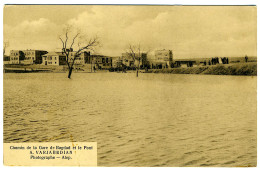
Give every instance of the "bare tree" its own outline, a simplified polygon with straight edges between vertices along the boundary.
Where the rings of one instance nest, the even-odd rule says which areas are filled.
[[[127,48],[126,54],[132,58],[134,65],[134,66],[136,70],[136,77],[138,77],[139,69],[140,71],[140,65],[142,61],[143,63],[145,55],[146,55],[146,58],[149,51],[144,51],[144,49],[141,49],[140,43],[139,45],[131,45],[130,43],[128,50]]]
[[[65,35],[61,36],[59,36],[59,38],[62,44],[62,53],[66,55],[66,62],[69,70],[68,77],[70,80],[75,61],[81,54],[87,51],[94,51],[94,49],[99,43],[98,38],[97,36],[92,38],[88,39],[78,31],[72,35],[69,34],[73,34],[71,30],[72,28],[71,26],[67,26],[65,29]],[[68,60],[70,59],[69,57],[71,53],[72,51],[73,53],[73,47],[75,44],[76,43],[78,44],[78,48],[74,55],[71,62]],[[84,41],[80,43],[80,39],[84,39]],[[71,41],[70,43],[68,42]]]

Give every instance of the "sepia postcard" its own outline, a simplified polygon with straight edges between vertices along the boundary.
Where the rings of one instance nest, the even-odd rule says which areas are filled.
[[[190,6],[160,5],[4,5],[3,32],[4,37],[3,46],[3,157],[5,166],[63,166],[118,167],[257,167],[257,7],[253,5],[249,6]]]

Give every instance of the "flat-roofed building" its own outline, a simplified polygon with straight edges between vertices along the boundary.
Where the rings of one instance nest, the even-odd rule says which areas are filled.
[[[43,55],[42,58],[42,64],[45,65],[54,65],[58,66],[60,65],[64,65],[68,64],[66,62],[66,57],[63,53],[62,55],[62,52],[48,52],[48,53]]]
[[[122,62],[125,66],[130,67],[137,67],[139,63],[140,68],[143,67],[145,67],[148,63],[147,57],[147,53],[141,52],[140,54],[138,53],[133,54],[136,56],[134,60],[134,56],[133,58],[132,53],[122,53]],[[140,58],[140,64],[138,60],[138,59]],[[141,57],[138,56],[140,55]]]
[[[173,55],[172,50],[168,50],[164,49],[162,50],[158,50],[154,51],[154,55],[150,55],[148,58],[151,68],[166,68],[171,66],[173,62]]]
[[[10,53],[10,64],[21,64],[24,60],[25,56],[23,52],[24,51],[18,50],[11,50]]]
[[[102,69],[107,69],[112,67],[112,57],[102,55],[98,54],[93,54],[92,56],[91,54],[90,61],[90,65],[91,63],[94,64],[97,68]]]
[[[25,57],[23,63],[24,64],[42,64],[42,55],[46,54],[47,52],[48,51],[40,50],[34,50],[28,49],[30,50],[23,50],[24,55]]]
[[[74,64],[77,65],[83,65],[87,63],[90,63],[90,52],[85,52],[81,53],[78,57],[75,58]],[[69,53],[69,62],[72,63],[75,55],[76,53],[76,51],[73,51]]]
[[[117,67],[121,67],[122,65],[122,57],[113,57],[112,60],[112,67],[116,68]]]

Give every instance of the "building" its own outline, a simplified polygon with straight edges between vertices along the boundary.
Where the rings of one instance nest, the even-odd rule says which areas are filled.
[[[10,64],[10,56],[4,55],[3,61],[4,63],[3,62],[4,66],[6,64]]]
[[[10,64],[41,64],[42,62],[42,55],[47,53],[47,51],[39,50],[11,50],[10,53]]]
[[[91,63],[94,64],[95,67],[99,69],[108,69],[112,67],[112,57],[104,56],[105,55],[94,54],[96,55],[91,55],[90,59],[89,60],[90,65]]]
[[[196,63],[196,61],[195,60],[191,60],[187,59],[188,60],[175,60],[174,67],[185,67],[183,68],[190,67],[197,66]]]
[[[50,52],[48,53],[43,55],[42,58],[42,64],[45,65],[54,65],[58,66],[60,65],[64,65],[68,64],[66,62],[66,57],[63,53],[62,55],[62,52]]]
[[[48,51],[38,50],[33,50],[29,49],[31,50],[23,50],[24,55],[25,57],[23,63],[24,64],[42,64],[42,55],[46,54],[47,52]]]
[[[122,57],[114,57],[112,60],[112,66],[113,68],[122,67],[123,64]]]
[[[168,50],[162,49],[164,50],[156,50],[155,53],[155,60],[159,61],[160,62],[168,62],[169,65],[171,61],[172,63],[173,57],[172,50]]]
[[[90,56],[90,52],[85,52],[81,53],[78,57],[75,58],[74,64],[77,65],[85,65],[86,63],[90,63],[91,58]],[[69,62],[72,63],[75,55],[76,53],[77,52],[73,51],[69,53]]]
[[[13,64],[22,64],[23,60],[24,62],[25,57],[24,52],[20,50],[11,50],[10,53],[10,62],[8,63]]]
[[[149,57],[149,59],[148,59],[152,68],[165,68],[165,67],[167,68],[171,66],[173,62],[173,55],[172,50],[168,50],[165,49],[161,50],[156,50],[154,53],[154,55]]]
[[[80,53],[80,55],[75,58],[74,64],[75,66],[80,65],[84,65],[88,63],[90,63],[91,58],[90,56],[90,52],[89,52],[83,51],[85,52]],[[70,49],[66,49],[66,53],[67,51],[69,55],[68,58],[68,62],[71,63],[73,62],[75,55],[77,52],[78,51],[73,51],[73,48],[68,48]],[[63,48],[61,53],[65,55],[67,55],[63,52],[64,50]]]
[[[139,64],[140,68],[145,67],[148,65],[147,55],[148,54],[143,52],[139,54],[135,53],[135,57],[136,56],[134,60],[134,56],[133,58],[132,53],[122,53],[122,62],[125,66],[130,67],[137,67]],[[140,64],[139,61],[139,55],[141,56],[140,59]]]

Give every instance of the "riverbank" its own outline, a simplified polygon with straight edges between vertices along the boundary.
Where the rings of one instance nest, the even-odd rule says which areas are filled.
[[[211,66],[202,66],[194,67],[180,68],[176,68],[158,69],[151,69],[146,72],[147,73],[160,73],[179,74],[199,74],[218,75],[237,75],[256,76],[257,74],[257,62],[252,62],[248,63],[238,63],[228,64],[224,65],[222,64]]]
[[[145,73],[157,73],[178,74],[195,74],[216,75],[235,75],[256,76],[257,74],[257,62],[250,62],[248,63],[237,63],[227,64],[223,65],[223,64],[207,66],[200,66],[175,68],[159,69],[149,69],[148,71],[142,70],[140,70],[140,72]],[[25,66],[19,65],[9,65],[4,67],[4,72],[7,73],[21,73],[42,72],[46,72],[63,73],[67,72],[67,67],[65,66],[53,66],[33,65],[29,65]],[[73,72],[75,73],[79,72],[80,73],[90,73],[91,69],[83,67],[81,68],[83,69],[74,69]],[[108,72],[108,70],[96,70],[96,72]],[[135,72],[137,71],[132,70],[128,70],[127,73]]]
[[[38,64],[40,65],[4,65],[4,73],[25,73],[42,72],[47,72],[60,73],[64,73],[68,71],[68,69],[66,65],[60,66],[50,66],[42,65]],[[91,69],[87,68],[83,66],[82,65],[81,69],[74,69],[73,72],[91,72]]]

